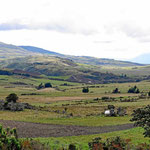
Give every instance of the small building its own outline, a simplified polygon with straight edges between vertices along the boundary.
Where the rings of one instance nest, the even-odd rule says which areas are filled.
[[[110,110],[105,110],[104,114],[106,115],[104,116],[115,116],[116,114],[114,109],[108,109]]]

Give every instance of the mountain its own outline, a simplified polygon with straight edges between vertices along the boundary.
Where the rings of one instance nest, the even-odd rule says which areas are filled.
[[[30,51],[30,52],[25,49],[22,48],[11,44],[7,44],[0,42],[0,60],[8,59],[9,58],[22,57],[26,56],[33,55],[33,52]]]
[[[72,60],[77,63],[92,65],[101,66],[110,66],[125,67],[140,66],[144,66],[143,64],[135,63],[127,61],[121,61],[112,59],[102,58],[98,58],[86,56],[68,56],[66,57]]]
[[[20,46],[20,47],[29,51],[30,52],[38,53],[42,54],[46,54],[50,55],[57,56],[64,58],[70,59],[77,63],[85,64],[89,65],[104,66],[112,66],[125,67],[140,66],[144,66],[143,64],[135,63],[127,61],[120,61],[112,59],[100,58],[91,57],[87,56],[79,56],[65,55],[58,53],[46,50],[41,48],[30,46]]]
[[[19,47],[24,49],[30,52],[36,53],[47,54],[57,56],[65,56],[62,54],[58,53],[51,51],[50,51],[40,48],[32,46],[19,46]]]
[[[140,55],[131,60],[131,61],[140,63],[145,64],[150,64],[150,53],[147,53]]]
[[[124,67],[141,66],[145,66],[142,64],[125,61],[120,61],[112,59],[100,58],[91,57],[87,56],[79,56],[65,55],[51,51],[36,47],[30,46],[16,46],[11,44],[7,44],[0,42],[0,60],[10,59],[18,57],[33,56],[43,56],[41,55],[57,56],[62,58],[66,58],[71,60],[75,62],[76,63],[84,64],[88,65],[103,66],[109,66]]]

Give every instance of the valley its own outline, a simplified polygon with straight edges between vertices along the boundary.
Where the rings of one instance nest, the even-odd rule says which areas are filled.
[[[129,137],[137,145],[140,141],[147,142],[149,138],[144,138],[143,133],[143,129],[138,127],[133,127],[133,122],[130,121],[132,114],[135,109],[144,107],[150,104],[150,74],[149,65],[145,65],[136,63],[104,59],[98,59],[91,57],[86,57],[68,56],[52,52],[49,53],[43,50],[31,47],[18,47],[1,43],[0,46],[1,51],[0,68],[0,99],[2,102],[6,102],[6,98],[9,94],[14,93],[19,97],[16,103],[27,103],[33,107],[31,108],[26,108],[21,111],[11,111],[11,109],[0,110],[0,121],[5,127],[9,126],[18,128],[19,137],[35,137],[32,139],[38,140],[42,143],[47,143],[54,149],[59,149],[65,146],[67,147],[72,143],[79,147],[83,147],[84,149],[88,149],[88,144],[93,138],[100,137],[105,139],[119,135],[123,138]],[[106,116],[105,111],[112,105],[114,109],[114,116]],[[37,126],[37,129],[32,134],[33,126]],[[129,90],[136,88],[136,92],[129,92]],[[84,93],[83,89],[88,89],[88,91]],[[121,115],[118,110],[123,110]],[[27,127],[23,133],[23,127]],[[27,52],[24,48],[28,48]],[[41,129],[41,133],[37,131]],[[49,133],[45,131],[49,129]]]

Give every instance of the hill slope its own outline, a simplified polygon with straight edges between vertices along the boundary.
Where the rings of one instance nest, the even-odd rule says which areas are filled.
[[[66,81],[78,82],[83,83],[108,83],[127,82],[132,82],[136,81],[136,79],[125,76],[115,75],[111,73],[103,73],[97,70],[90,68],[90,66],[87,67],[83,65],[79,65],[68,59],[64,58],[48,56],[28,56],[28,57],[12,59],[7,60],[3,61],[0,62],[1,69],[7,68],[8,69],[18,70],[23,71],[24,75],[26,71],[27,75],[28,73],[40,76],[40,75],[53,76],[58,76],[58,77],[62,76],[66,76]]]
[[[25,49],[22,48],[14,45],[8,44],[7,44],[0,42],[0,60],[8,59],[9,58],[22,57],[26,56],[33,55],[33,52],[30,51],[30,52]]]
[[[91,57],[87,56],[77,56],[65,55],[50,51],[40,48],[31,46],[20,46],[20,47],[25,49],[31,52],[39,53],[43,54],[47,54],[57,56],[64,58],[70,59],[77,63],[92,65],[95,65],[100,66],[98,65],[105,66],[103,65],[108,66],[113,66],[124,67],[139,66],[144,66],[143,64],[135,63],[127,61],[120,61],[112,59],[100,58]]]
[[[63,56],[65,55],[61,54],[51,51],[46,50],[41,48],[30,46],[19,46],[19,47],[24,49],[30,52],[36,53],[47,54],[57,56]]]

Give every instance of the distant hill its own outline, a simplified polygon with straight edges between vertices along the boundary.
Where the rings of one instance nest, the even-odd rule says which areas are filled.
[[[53,55],[56,56],[65,56],[62,54],[58,53],[51,51],[50,51],[40,48],[32,46],[19,46],[19,47],[24,49],[30,52],[36,53],[47,54]]]
[[[112,66],[125,67],[140,66],[144,66],[143,64],[135,63],[127,61],[120,61],[112,59],[100,58],[91,57],[87,56],[79,56],[65,55],[51,51],[46,50],[41,48],[30,46],[20,46],[20,47],[29,51],[30,52],[38,53],[42,54],[46,54],[50,55],[57,56],[64,58],[70,59],[77,63],[92,65],[105,66]]]
[[[127,61],[120,61],[112,59],[102,58],[98,58],[86,56],[78,56],[66,55],[58,53],[51,51],[36,47],[30,46],[16,46],[11,44],[7,44],[0,42],[0,60],[4,60],[9,59],[20,57],[33,56],[41,56],[43,55],[54,56],[69,59],[75,62],[76,63],[88,65],[101,66],[118,67],[129,67],[140,66],[144,66],[143,64],[135,63]]]
[[[135,63],[127,61],[121,61],[112,59],[102,58],[98,58],[86,56],[67,56],[67,58],[71,59],[75,62],[78,63],[91,65],[104,66],[110,66],[125,67],[140,66],[144,66],[143,64]]]
[[[22,48],[11,44],[7,44],[0,42],[0,60],[8,59],[9,58],[22,57],[26,56],[33,55],[33,52],[30,52],[25,49]]]
[[[145,53],[147,54],[143,54],[137,57],[136,57],[130,61],[141,63],[144,64],[150,64],[150,53]]]

